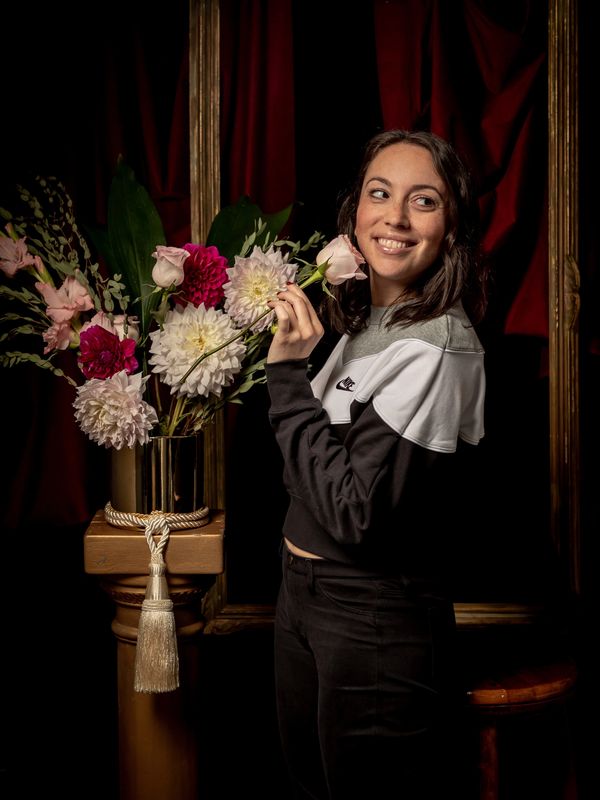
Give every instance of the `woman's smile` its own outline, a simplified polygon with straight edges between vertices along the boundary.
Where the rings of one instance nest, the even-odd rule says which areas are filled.
[[[372,302],[377,305],[390,305],[411,288],[422,273],[428,269],[439,256],[446,231],[446,185],[435,170],[431,155],[425,147],[407,143],[396,143],[385,148],[374,158],[366,172],[357,210],[355,233],[359,247],[370,268]]]
[[[416,243],[412,240],[384,238],[377,238],[375,240],[381,249],[388,254],[398,254],[402,251],[405,251],[415,246]]]

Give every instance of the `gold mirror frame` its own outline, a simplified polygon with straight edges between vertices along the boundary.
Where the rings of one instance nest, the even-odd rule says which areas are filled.
[[[577,0],[550,0],[548,14],[548,125],[549,147],[548,177],[549,195],[549,344],[550,532],[562,562],[567,566],[571,589],[578,595],[580,588],[580,525],[579,341],[578,194],[578,88],[577,81],[578,39]],[[219,113],[219,0],[190,0],[190,136],[192,235],[194,241],[201,241],[219,207],[220,187]],[[227,603],[227,573],[219,577],[206,599],[204,611],[207,618],[206,632],[227,633],[251,626],[271,625],[273,617],[273,606]],[[461,603],[456,606],[458,624],[464,626],[531,622],[537,618],[538,609],[525,605],[494,603]],[[224,508],[224,433],[222,418],[207,436],[206,460],[207,474],[214,476],[207,500],[212,507]]]

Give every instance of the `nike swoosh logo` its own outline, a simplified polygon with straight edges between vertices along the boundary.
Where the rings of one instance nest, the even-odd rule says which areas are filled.
[[[336,389],[352,392],[355,382],[349,376],[339,381],[336,385]]]

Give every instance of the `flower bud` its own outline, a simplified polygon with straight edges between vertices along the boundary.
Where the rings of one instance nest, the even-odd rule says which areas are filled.
[[[172,286],[178,286],[184,281],[184,270],[183,265],[185,261],[189,256],[189,252],[181,248],[158,245],[152,256],[156,259],[156,263],[152,271],[152,278],[157,286],[166,289]]]
[[[114,315],[113,322],[114,329],[120,340],[126,338],[130,338],[137,342],[139,339],[139,321],[137,317],[127,317],[124,315]],[[126,324],[126,331],[125,328],[125,322]]]
[[[365,263],[363,256],[352,244],[347,235],[343,234],[335,238],[324,247],[319,253],[316,260],[318,265],[328,262],[324,276],[327,282],[333,285],[338,285],[352,278],[361,280],[367,278],[366,274],[359,269],[359,265]]]

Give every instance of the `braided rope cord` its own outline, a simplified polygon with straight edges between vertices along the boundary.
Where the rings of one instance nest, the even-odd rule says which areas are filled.
[[[149,549],[153,556],[161,556],[167,545],[171,530],[178,530],[199,527],[209,522],[209,507],[204,507],[188,513],[164,512],[156,509],[149,514],[133,512],[121,512],[114,509],[109,501],[104,508],[105,517],[108,523],[117,527],[128,527],[143,528]],[[155,542],[153,537],[156,535],[160,536],[159,541]]]

